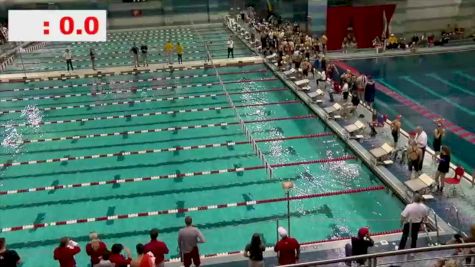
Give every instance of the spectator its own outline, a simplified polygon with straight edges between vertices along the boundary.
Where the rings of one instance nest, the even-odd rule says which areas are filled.
[[[164,53],[167,58],[167,60],[168,64],[172,64],[172,55],[174,48],[174,47],[171,41],[169,40],[164,46]]]
[[[369,229],[366,227],[364,227],[359,229],[357,237],[353,237],[351,238],[352,250],[352,256],[364,255],[368,253],[368,248],[374,246],[374,242],[371,238],[369,233]],[[361,259],[356,261],[359,265],[364,265],[365,263],[365,259]]]
[[[148,54],[148,46],[146,44],[142,44],[140,48],[142,57],[143,67],[148,66],[147,56]]]
[[[74,258],[75,255],[79,253],[81,249],[80,248],[77,243],[67,237],[62,237],[64,238],[61,238],[59,246],[54,250],[54,259],[58,261],[59,261],[60,267],[76,267],[76,262]]]
[[[19,256],[15,250],[11,250],[7,249],[6,242],[5,238],[0,238],[0,266],[5,267],[16,267],[20,265],[21,261]]]
[[[184,50],[183,46],[178,42],[177,43],[175,48],[177,55],[179,65],[180,64],[182,64],[182,58]]]
[[[111,254],[109,259],[114,265],[115,263],[115,267],[126,267],[130,264],[132,260],[130,250],[122,245],[123,244],[113,244],[111,250]],[[125,257],[121,254],[122,250],[125,250],[127,257]]]
[[[110,261],[110,255],[111,255],[110,251],[106,250],[103,254],[98,264],[93,265],[93,267],[115,267],[115,264]]]
[[[278,255],[278,264],[281,265],[292,264],[297,263],[300,253],[300,245],[296,239],[289,237],[285,228],[279,226],[278,231],[281,238],[275,245],[274,250]]]
[[[72,60],[72,54],[70,50],[68,49],[66,49],[64,54],[63,55],[63,56],[66,61],[68,73],[69,72],[71,68],[71,71],[75,70],[73,69]]]
[[[139,67],[138,51],[138,47],[136,45],[134,41],[132,48],[130,50],[132,53],[134,62],[134,66],[135,68]]]
[[[261,240],[260,234],[256,233],[253,235],[250,243],[246,245],[245,249],[244,256],[249,258],[249,262],[248,266],[251,267],[264,267],[263,252],[265,251],[265,247]]]
[[[164,259],[165,259],[164,255],[169,253],[169,250],[165,243],[159,240],[157,240],[159,234],[159,230],[155,228],[150,231],[150,242],[145,245],[145,252],[150,252],[154,255],[155,259],[155,266],[158,267],[164,267]]]
[[[154,261],[150,255],[145,252],[145,250],[144,245],[139,243],[139,244],[136,245],[137,258],[131,262],[130,266],[133,267],[153,267],[155,266]]]
[[[362,74],[356,79],[356,88],[358,97],[360,100],[364,100],[365,90],[366,85],[367,83],[367,79],[366,75]]]
[[[418,146],[422,151],[422,155],[421,159],[419,163],[418,170],[421,171],[423,166],[424,157],[427,144],[427,136],[426,132],[421,128],[423,127],[418,126],[416,129],[416,134],[415,141],[417,142]]]
[[[106,244],[99,239],[97,233],[95,232],[91,232],[89,236],[90,240],[90,241],[86,246],[86,251],[87,255],[89,255],[91,259],[91,266],[95,267],[95,265],[99,263],[102,256],[107,249],[107,248]]]
[[[392,33],[388,39],[387,49],[393,49],[398,48],[398,38],[393,34]]]
[[[401,223],[403,226],[403,233],[399,245],[399,250],[404,249],[407,241],[409,234],[411,238],[411,248],[415,248],[417,244],[417,240],[419,231],[421,226],[426,220],[429,213],[429,209],[422,203],[423,199],[421,195],[417,194],[414,197],[414,202],[407,205],[401,214]]]
[[[234,47],[234,41],[233,41],[231,36],[229,36],[229,38],[227,42],[227,49],[228,53],[227,57],[229,58],[231,54],[232,58],[234,58],[234,53],[233,55]]]
[[[198,247],[198,243],[202,243],[206,242],[204,237],[198,229],[192,225],[192,219],[189,215],[185,219],[186,228],[180,229],[178,236],[178,246],[181,257],[185,267],[190,267],[192,263],[197,267],[201,265],[200,258]]]
[[[450,168],[450,159],[451,159],[450,155],[450,151],[448,147],[446,146],[441,146],[441,152],[439,158],[439,162],[437,170],[435,174],[435,180],[437,183],[437,191],[442,192],[443,192],[444,184],[444,180],[447,173],[449,172]]]

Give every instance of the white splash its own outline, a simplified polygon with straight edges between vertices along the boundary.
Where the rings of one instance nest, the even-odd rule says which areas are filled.
[[[6,125],[5,128],[5,136],[1,143],[2,146],[6,148],[15,150],[15,152],[19,152],[20,145],[22,142],[22,136],[15,127],[9,126],[11,125]]]
[[[38,127],[42,121],[43,116],[39,108],[33,105],[29,105],[23,109],[21,113],[21,117],[24,117],[29,125],[30,125],[34,127]]]

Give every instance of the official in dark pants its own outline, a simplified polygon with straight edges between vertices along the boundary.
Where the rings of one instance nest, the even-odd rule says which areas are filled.
[[[411,238],[411,248],[416,248],[417,242],[418,234],[422,224],[426,221],[429,213],[429,209],[426,205],[422,203],[423,199],[421,195],[416,194],[414,198],[414,202],[407,205],[401,214],[401,223],[403,226],[403,233],[399,245],[399,250],[404,249],[406,245],[407,240],[410,235]]]

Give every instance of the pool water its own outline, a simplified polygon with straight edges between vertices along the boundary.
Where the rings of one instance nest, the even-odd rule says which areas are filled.
[[[247,141],[233,111],[229,106],[213,69],[198,68],[133,75],[41,82],[30,84],[13,83],[2,85],[1,128],[2,140],[16,131],[18,140],[30,140],[17,147],[4,144],[0,151],[0,163],[21,162],[122,152]],[[275,168],[272,179],[262,169],[165,179],[69,188],[47,191],[0,195],[0,228],[85,218],[195,207],[284,197],[281,181],[290,180],[296,184],[289,194],[295,196],[376,186],[383,184],[360,160],[351,159],[330,163],[289,165]],[[97,231],[108,245],[119,242],[132,249],[138,242],[147,242],[149,230],[154,227],[160,228],[160,238],[167,243],[171,251],[169,257],[177,257],[176,242],[178,230],[184,225],[184,217],[189,214],[208,240],[200,248],[203,254],[241,250],[255,232],[263,234],[268,246],[276,242],[276,224],[287,225],[286,201],[264,204],[124,219],[45,227],[33,230],[3,231],[0,235],[7,238],[10,248],[18,250],[24,260],[24,267],[53,266],[52,252],[61,236],[70,236],[84,247],[90,231]],[[287,164],[352,155],[343,142],[331,133],[318,137],[304,137],[329,131],[295,95],[262,64],[237,67],[219,67],[219,72],[241,117],[270,164]],[[4,167],[0,173],[0,191],[182,173],[262,166],[261,162],[248,143],[236,145],[154,153],[105,157]],[[291,201],[291,234],[301,242],[323,240],[356,234],[358,227],[369,226],[373,233],[398,229],[402,202],[387,189],[382,190]],[[185,110],[190,112],[123,118],[113,116]],[[83,251],[76,258],[79,266],[85,266],[89,260]],[[29,105],[38,108],[32,119],[31,111],[20,113]],[[230,123],[220,127],[189,127],[217,123]],[[158,131],[124,134],[125,131],[141,131],[150,129],[165,129]],[[97,83],[117,81],[113,84],[83,86],[82,83]],[[75,140],[50,140],[54,138],[78,136]],[[38,126],[32,126],[29,121],[42,119]],[[117,101],[136,101],[134,104],[116,104]],[[178,97],[206,95],[217,95],[182,99]],[[219,110],[202,110],[210,107],[229,107]],[[67,122],[75,119],[88,119],[84,122]]]
[[[450,147],[455,162],[470,170],[475,166],[475,158],[470,155],[475,154],[475,93],[475,68],[473,64],[475,57],[475,51],[425,55],[356,60],[350,60],[345,63],[366,74],[370,74],[381,84],[405,98],[425,107],[436,115],[434,118],[443,118],[450,123],[456,124],[447,128],[443,143]],[[414,129],[417,125],[421,125],[427,133],[430,139],[428,145],[432,148],[433,132],[436,125],[431,118],[423,116],[416,110],[412,109],[389,95],[379,91],[377,93],[375,105],[376,109],[388,114],[393,117],[399,114],[403,115],[403,127],[407,129]]]
[[[17,57],[13,65],[9,65],[6,70],[7,73],[23,72],[22,63],[23,63],[27,72],[42,71],[49,71],[66,70],[66,65],[63,56],[65,49],[70,49],[73,55],[73,65],[75,69],[92,69],[88,51],[93,47],[96,54],[96,68],[103,68],[119,66],[133,66],[133,58],[130,50],[135,42],[138,48],[143,44],[147,44],[148,48],[148,64],[166,63],[167,59],[163,52],[163,46],[169,39],[174,45],[179,41],[184,48],[183,61],[193,61],[204,60],[206,56],[204,44],[204,39],[209,43],[208,48],[212,57],[216,59],[227,57],[227,47],[226,43],[230,34],[223,25],[215,24],[210,25],[204,25],[175,27],[167,29],[156,29],[121,32],[121,31],[110,32],[107,38],[107,42],[97,43],[80,42],[70,43],[47,43],[44,48],[27,53],[21,53],[21,58]],[[252,52],[242,43],[237,38],[234,42],[234,57],[251,56]],[[176,63],[176,56],[173,52],[172,60]]]

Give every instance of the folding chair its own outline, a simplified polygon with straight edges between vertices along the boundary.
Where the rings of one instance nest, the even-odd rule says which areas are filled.
[[[453,196],[455,196],[457,191],[457,186],[459,187],[461,191],[461,195],[465,195],[463,191],[462,187],[460,184],[462,179],[465,172],[463,167],[459,166],[457,166],[455,170],[455,175],[454,177],[446,178],[444,179],[444,183],[448,185],[450,187],[449,192],[450,190],[453,192]]]

